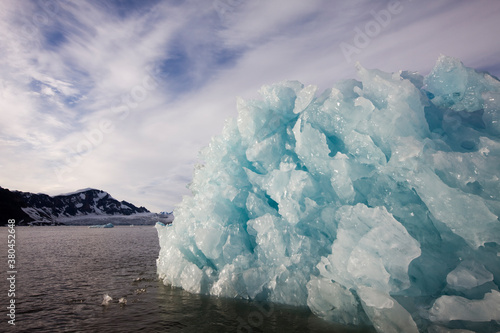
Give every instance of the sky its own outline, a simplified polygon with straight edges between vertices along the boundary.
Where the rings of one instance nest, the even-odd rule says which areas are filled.
[[[340,80],[357,78],[355,63],[389,72],[412,70],[424,75],[430,72],[440,54],[459,58],[465,65],[500,77],[500,0],[461,1],[457,0],[347,1],[325,0],[65,0],[1,0],[0,5],[0,186],[8,189],[55,195],[85,188],[103,189],[119,200],[125,200],[155,212],[172,210],[190,192],[186,187],[191,179],[194,166],[199,163],[198,152],[221,132],[226,118],[237,116],[236,98],[255,99],[261,86],[287,80],[297,80],[318,86],[320,93]]]

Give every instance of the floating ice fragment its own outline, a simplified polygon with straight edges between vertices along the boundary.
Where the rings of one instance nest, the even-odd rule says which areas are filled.
[[[102,304],[100,305],[106,306],[113,300],[112,297],[107,294],[104,294]]]

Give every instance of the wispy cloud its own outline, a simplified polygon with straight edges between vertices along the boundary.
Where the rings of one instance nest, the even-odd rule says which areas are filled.
[[[352,63],[348,62],[340,47],[341,42],[353,43],[357,29],[363,31],[376,13],[388,8],[390,2],[350,1],[228,1],[72,1],[68,0],[24,1],[5,0],[0,3],[0,152],[0,186],[24,190],[54,194],[91,186],[107,190],[115,196],[157,210],[171,209],[187,191],[185,187],[190,179],[199,149],[221,130],[225,118],[235,115],[236,96],[255,97],[260,86],[285,79],[295,79],[325,89],[340,79],[356,77],[353,62],[358,60],[366,67],[394,71],[401,69],[428,71],[440,53],[461,58],[468,65],[499,73],[500,67],[497,57],[500,51],[495,30],[500,12],[500,3],[493,1],[468,2],[464,1],[400,1],[402,10],[390,18],[390,22],[370,37],[370,43],[352,56]]]

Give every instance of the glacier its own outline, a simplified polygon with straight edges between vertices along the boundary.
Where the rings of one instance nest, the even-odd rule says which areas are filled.
[[[494,76],[466,67],[457,59],[441,55],[431,72],[425,76],[409,71],[389,73],[356,65],[359,80],[344,80],[320,94],[315,86],[289,81],[263,86],[260,100],[237,100],[238,118],[227,120],[221,135],[215,137],[199,154],[203,163],[196,166],[189,187],[191,191],[175,209],[175,222],[168,228],[157,226],[161,248],[157,262],[158,275],[166,283],[194,293],[304,306],[323,319],[346,325],[371,325],[379,332],[449,332],[461,330],[484,332],[500,332],[500,81]]]

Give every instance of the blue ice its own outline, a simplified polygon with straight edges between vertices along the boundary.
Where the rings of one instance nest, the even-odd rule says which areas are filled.
[[[359,80],[342,81],[322,93],[314,86],[288,81],[260,88],[261,100],[237,101],[238,117],[227,121],[222,133],[201,151],[202,164],[196,166],[190,188],[192,195],[184,197],[175,211],[175,221],[171,228],[158,228],[161,248],[157,263],[159,275],[164,282],[192,292],[227,297],[268,301],[308,307],[319,317],[347,325],[373,325],[378,332],[446,332],[453,329],[488,332],[500,330],[500,83],[496,77],[466,67],[457,59],[441,56],[430,73],[425,77],[413,72],[386,73],[357,66]]]

